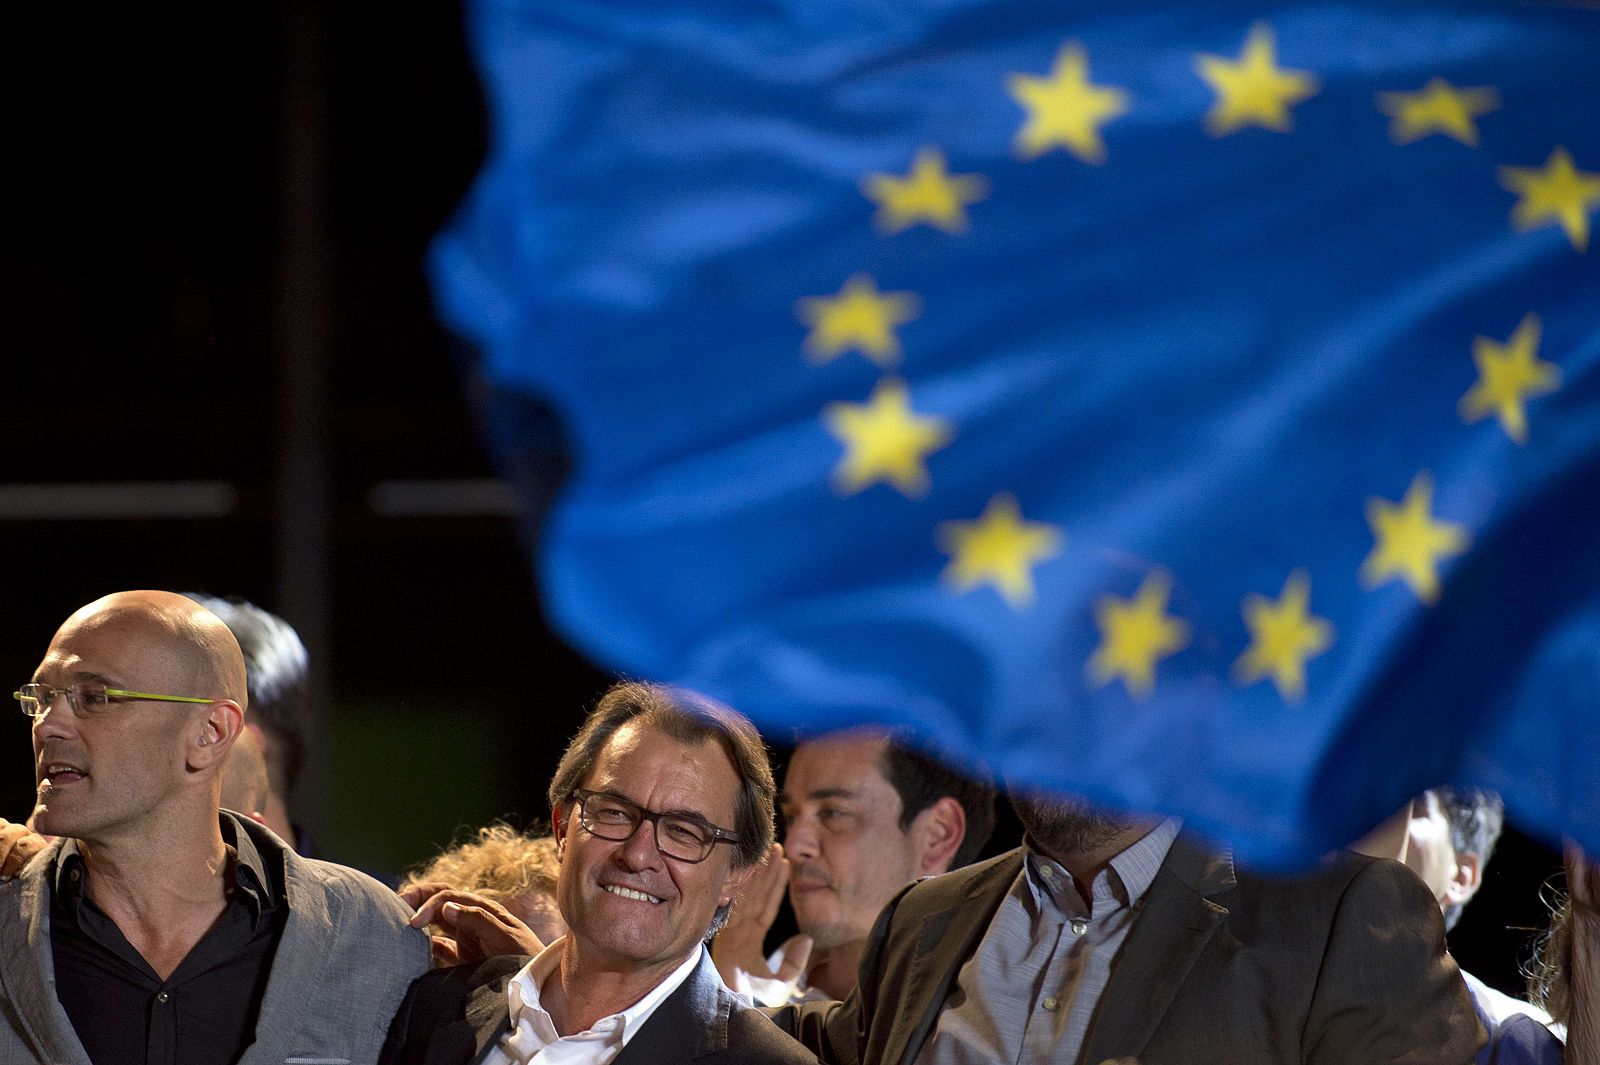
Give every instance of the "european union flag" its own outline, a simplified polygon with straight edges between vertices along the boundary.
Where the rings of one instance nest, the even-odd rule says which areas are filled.
[[[503,393],[547,396],[571,437],[576,469],[544,528],[540,564],[547,611],[577,645],[610,667],[707,690],[773,727],[899,722],[1007,776],[1130,808],[1176,812],[1257,862],[1294,862],[1349,840],[1425,786],[1453,781],[1499,788],[1520,823],[1600,848],[1600,257],[1600,12],[1588,5],[1374,0],[1276,3],[784,0],[478,0],[469,15],[494,129],[488,162],[431,258],[441,316],[482,354],[482,371]]]

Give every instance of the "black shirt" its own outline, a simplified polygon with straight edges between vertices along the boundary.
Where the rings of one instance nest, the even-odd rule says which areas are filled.
[[[67,840],[56,859],[51,910],[51,935],[57,995],[94,1065],[233,1065],[254,1040],[256,1021],[286,914],[282,868],[267,869],[251,840],[224,816],[221,829],[229,847],[231,890],[222,915],[163,982],[107,915],[87,895],[88,870],[74,840]]]

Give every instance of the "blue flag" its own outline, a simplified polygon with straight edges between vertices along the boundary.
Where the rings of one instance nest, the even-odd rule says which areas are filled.
[[[1575,4],[1335,2],[1102,4],[1008,0],[673,2],[478,0],[468,17],[491,108],[492,143],[484,169],[430,259],[441,317],[481,355],[480,371],[503,394],[545,396],[569,434],[575,470],[544,524],[539,564],[546,610],[575,645],[617,670],[704,689],[779,732],[877,721],[911,726],[952,757],[1124,808],[1173,812],[1257,863],[1295,863],[1351,839],[1426,786],[1457,781],[1499,788],[1521,825],[1600,848],[1600,170],[1600,11]]]

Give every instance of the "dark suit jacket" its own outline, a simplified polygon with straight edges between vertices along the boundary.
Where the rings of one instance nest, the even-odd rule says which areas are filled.
[[[702,952],[701,961],[686,981],[655,1010],[614,1061],[614,1065],[647,1065],[694,1061],[706,1065],[815,1065],[817,1059],[723,985],[707,953]],[[460,966],[427,973],[414,983],[393,1022],[379,1065],[473,1065],[509,1030],[508,982],[529,960],[525,957],[500,957],[474,966]]]
[[[1294,882],[1236,874],[1229,860],[1203,854],[1179,838],[1156,876],[1111,971],[1077,1061],[1087,1065],[1130,1058],[1144,1065],[1288,1063],[1469,1063],[1482,1036],[1463,982],[1445,951],[1440,910],[1421,881],[1399,863],[1344,854]],[[963,963],[972,955],[1022,867],[1020,848],[986,862],[908,886],[880,915],[862,962],[860,985],[846,1002],[791,1005],[773,1012],[774,1019],[830,1065],[910,1065],[929,1036]]]

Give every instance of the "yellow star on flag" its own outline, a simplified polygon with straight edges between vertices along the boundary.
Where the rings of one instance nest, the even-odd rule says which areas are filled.
[[[907,497],[920,497],[928,491],[929,479],[925,464],[926,456],[948,444],[953,434],[948,421],[937,417],[919,417],[911,411],[905,383],[889,379],[878,384],[866,404],[833,403],[824,408],[823,419],[827,429],[845,446],[845,453],[833,475],[838,492],[847,496],[880,481],[888,481]]]
[[[1050,75],[1043,77],[1013,72],[1007,79],[1007,90],[1028,114],[1015,139],[1015,149],[1025,159],[1033,159],[1056,147],[1065,148],[1086,163],[1103,163],[1106,153],[1099,126],[1129,109],[1129,94],[1122,89],[1091,84],[1089,80],[1087,55],[1081,44],[1069,43],[1060,50]]]
[[[1059,553],[1066,537],[1057,526],[1023,520],[1014,496],[999,492],[990,499],[983,513],[973,521],[946,521],[939,524],[936,535],[940,548],[952,557],[941,578],[958,592],[966,592],[984,584],[994,586],[1014,610],[1030,605],[1035,595],[1032,569],[1041,562]]]
[[[1120,677],[1130,694],[1139,700],[1147,697],[1153,687],[1155,666],[1158,660],[1174,654],[1189,644],[1189,626],[1184,622],[1165,613],[1172,581],[1164,571],[1156,570],[1148,576],[1130,601],[1110,595],[1101,598],[1095,606],[1095,618],[1103,639],[1087,664],[1088,676],[1096,686],[1103,686]]]
[[[1557,146],[1542,169],[1504,166],[1499,169],[1500,180],[1503,186],[1520,197],[1512,212],[1513,223],[1521,231],[1530,230],[1548,221],[1554,221],[1562,227],[1577,250],[1585,252],[1589,230],[1589,214],[1600,201],[1600,174],[1576,170],[1570,152],[1563,146]]]
[[[1496,414],[1503,429],[1515,443],[1524,444],[1527,438],[1526,399],[1559,389],[1561,377],[1559,367],[1537,358],[1541,329],[1540,318],[1528,313],[1504,345],[1481,335],[1473,340],[1473,357],[1479,372],[1478,380],[1460,401],[1460,414],[1464,422],[1473,423],[1492,413]]]
[[[921,222],[953,234],[964,233],[968,227],[965,207],[986,197],[989,185],[981,176],[949,173],[944,155],[936,148],[921,149],[915,156],[910,170],[905,176],[877,173],[869,174],[863,182],[863,191],[879,208],[874,220],[880,231],[893,235]]]
[[[865,274],[851,276],[837,295],[801,298],[797,304],[798,318],[811,329],[803,346],[813,361],[826,362],[854,348],[881,366],[893,365],[901,356],[901,347],[894,329],[919,316],[921,301],[911,292],[880,292],[874,280]]]
[[[1282,699],[1291,703],[1299,702],[1305,692],[1305,664],[1308,659],[1326,651],[1334,641],[1334,628],[1328,622],[1309,613],[1310,578],[1304,570],[1296,570],[1289,576],[1276,602],[1257,594],[1250,595],[1243,602],[1242,615],[1251,637],[1250,644],[1234,664],[1236,679],[1244,687],[1270,675]]]
[[[1220,137],[1251,125],[1286,133],[1293,127],[1289,108],[1314,95],[1318,90],[1317,78],[1306,72],[1277,67],[1273,31],[1265,24],[1257,24],[1252,29],[1237,61],[1205,53],[1196,56],[1196,67],[1200,76],[1216,93],[1216,101],[1206,116],[1207,129],[1213,136]]]
[[[1477,118],[1499,108],[1499,95],[1494,88],[1456,88],[1444,79],[1435,76],[1416,92],[1382,92],[1378,94],[1378,109],[1391,117],[1390,135],[1395,144],[1406,145],[1436,133],[1443,134],[1474,148],[1478,143]]]
[[[1461,525],[1437,521],[1431,514],[1433,487],[1431,476],[1425,471],[1416,475],[1399,505],[1374,496],[1367,503],[1366,516],[1375,538],[1374,547],[1362,564],[1359,574],[1363,583],[1369,590],[1394,577],[1403,579],[1422,601],[1431,605],[1437,601],[1440,588],[1437,570],[1442,559],[1464,553],[1471,539]]]

